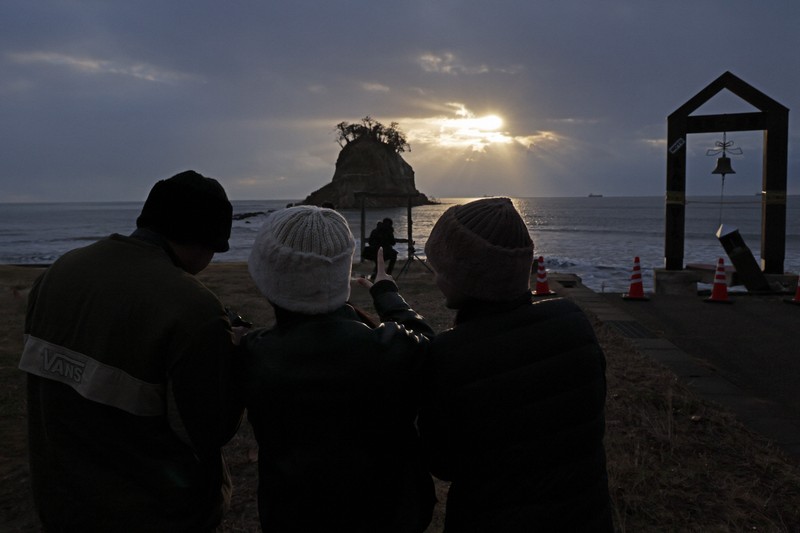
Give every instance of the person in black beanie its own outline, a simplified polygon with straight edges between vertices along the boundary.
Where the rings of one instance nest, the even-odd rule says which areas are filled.
[[[524,222],[508,198],[488,198],[449,208],[436,223],[424,248],[448,307],[457,310],[454,327],[435,336],[426,396],[418,421],[431,472],[440,479],[451,481],[446,507],[445,532],[450,533],[557,531],[608,532],[613,531],[604,446],[605,359],[589,321],[577,305],[560,297],[534,302],[529,289],[534,246]]]
[[[137,220],[137,229],[129,236],[114,234],[91,245],[63,254],[33,285],[29,297],[20,369],[26,371],[31,479],[35,505],[45,531],[213,531],[220,522],[230,496],[230,479],[220,451],[238,428],[243,409],[232,393],[233,332],[222,303],[193,276],[205,268],[215,253],[227,251],[233,210],[220,183],[191,170],[155,183]]]
[[[136,222],[137,230],[132,236],[140,239],[158,242],[166,240],[170,251],[191,253],[191,248],[202,256],[210,255],[209,262],[214,253],[228,252],[229,248],[228,242],[232,224],[232,207],[221,185],[212,178],[205,177],[195,171],[189,170],[180,173],[168,179],[157,182],[153,187]],[[201,268],[195,272],[187,270],[190,274],[196,274],[208,265],[200,263]],[[178,257],[179,261],[188,261],[189,257]]]

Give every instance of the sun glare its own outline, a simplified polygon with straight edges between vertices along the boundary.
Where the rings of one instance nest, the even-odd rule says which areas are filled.
[[[468,160],[472,160],[473,156],[477,157],[491,148],[510,147],[517,144],[528,150],[533,142],[532,138],[516,136],[506,130],[506,122],[500,114],[492,113],[478,116],[461,103],[449,102],[444,105],[452,111],[448,114],[431,116],[424,118],[406,118],[399,121],[406,126],[407,137],[411,144],[422,144],[433,147],[456,151],[461,154],[468,152],[473,155],[467,155]]]
[[[505,122],[500,116],[493,114],[479,117],[470,115],[453,118],[441,118],[435,119],[434,124],[438,129],[437,136],[439,146],[451,148],[469,148],[475,151],[482,151],[491,144],[507,144],[513,141],[508,134],[500,130]]]
[[[486,132],[497,131],[503,124],[502,118],[496,115],[489,115],[488,116],[480,117],[455,119],[453,120],[459,128],[467,130],[473,130]]]

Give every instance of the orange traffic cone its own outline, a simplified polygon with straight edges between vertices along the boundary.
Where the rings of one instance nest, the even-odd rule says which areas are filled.
[[[796,292],[795,291],[795,296],[791,299],[783,300],[787,303],[795,304],[800,305],[800,276],[798,276],[798,282]]]
[[[720,257],[717,264],[711,296],[705,299],[706,302],[723,303],[733,303],[728,298],[727,283],[725,273],[724,259]]]
[[[644,294],[640,264],[640,257],[635,256],[633,270],[631,276],[631,284],[630,282],[629,292],[622,295],[623,299],[630,300],[649,300]]]
[[[547,281],[547,271],[544,267],[544,258],[540,254],[538,262],[539,265],[536,271],[536,290],[532,292],[534,296],[546,296],[551,294],[555,294],[555,291],[551,291]]]
[[[544,265],[544,260],[542,256],[539,256],[538,261],[537,279],[535,289],[533,293],[534,296],[542,296],[555,294],[555,291],[550,290]]]

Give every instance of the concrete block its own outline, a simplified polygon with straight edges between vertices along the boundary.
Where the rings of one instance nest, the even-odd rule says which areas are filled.
[[[695,297],[697,294],[697,283],[702,280],[699,273],[693,271],[679,270],[654,269],[654,291],[656,295],[690,296]]]

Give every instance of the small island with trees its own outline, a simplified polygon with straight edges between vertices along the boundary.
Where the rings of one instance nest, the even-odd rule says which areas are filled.
[[[368,207],[395,207],[406,206],[410,199],[411,205],[423,205],[435,203],[416,189],[414,169],[402,158],[401,153],[411,150],[405,136],[398,127],[398,123],[392,122],[388,127],[366,115],[359,123],[342,122],[336,125],[336,141],[342,148],[337,159],[332,181],[309,195],[302,203],[310,205],[332,205],[338,208],[349,208],[360,207],[363,195],[364,205]]]

